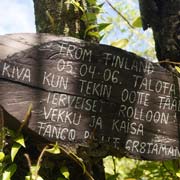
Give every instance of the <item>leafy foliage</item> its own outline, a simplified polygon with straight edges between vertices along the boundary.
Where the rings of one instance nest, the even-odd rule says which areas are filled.
[[[56,143],[47,145],[42,149],[38,157],[37,158],[36,162],[32,162],[30,157],[29,154],[24,153],[26,150],[25,139],[21,131],[17,130],[17,132],[7,129],[6,128],[6,132],[5,136],[8,140],[3,148],[4,152],[0,152],[0,179],[5,180],[9,180],[14,179],[14,175],[16,175],[16,171],[21,167],[16,160],[17,158],[23,159],[22,154],[26,158],[26,162],[28,166],[29,169],[26,169],[26,174],[23,178],[22,176],[21,179],[30,180],[46,180],[46,176],[47,172],[47,168],[51,171],[53,172],[53,169],[57,169],[57,164],[51,164],[51,159],[48,158],[51,153],[51,158],[54,156],[55,160],[58,157],[56,156],[61,154],[61,153],[65,154],[71,159],[78,165],[82,168],[82,173],[86,175],[90,180],[94,180],[93,179],[90,174],[87,170],[85,164],[84,164],[82,159],[80,158],[75,154],[69,150],[66,149]],[[61,165],[58,167],[59,171],[57,172],[55,177],[52,179],[56,178],[58,180],[69,180],[70,178],[70,173],[68,168],[64,162],[63,160],[62,163],[57,163]],[[20,151],[21,148],[24,148],[25,151]],[[51,180],[51,177],[47,177],[50,178]]]
[[[99,3],[104,3],[102,9],[102,13],[98,15],[98,22],[102,23],[104,23],[102,22],[111,24],[105,29],[101,32],[104,36],[103,37],[101,43],[109,44],[110,46],[114,42],[119,40],[128,39],[128,44],[122,48],[128,51],[134,52],[139,55],[149,59],[153,61],[156,61],[156,55],[154,45],[154,43],[151,30],[147,30],[145,33],[140,27],[142,26],[141,21],[140,15],[138,7],[138,0],[120,0],[122,1],[115,0],[111,0],[107,1],[113,6],[111,7],[106,1],[108,0],[99,0]]]
[[[111,180],[161,180],[174,180],[178,179],[179,175],[179,171],[176,165],[177,161],[173,160],[161,162],[143,161],[136,160],[130,159],[125,157],[120,159],[115,157],[109,156],[104,159],[105,170],[106,172],[106,179]]]

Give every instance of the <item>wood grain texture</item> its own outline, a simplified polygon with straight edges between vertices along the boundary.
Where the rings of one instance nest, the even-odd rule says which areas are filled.
[[[72,146],[102,146],[101,150],[104,154],[123,155],[135,158],[153,160],[175,159],[179,157],[179,121],[180,117],[179,78],[174,74],[166,70],[160,66],[134,54],[120,49],[104,45],[94,44],[73,38],[67,37],[60,37],[43,34],[38,35],[32,34],[19,34],[15,35],[9,35],[0,37],[1,46],[6,50],[0,52],[0,104],[6,113],[15,119],[10,119],[5,116],[5,125],[11,128],[17,128],[22,121],[30,104],[33,104],[30,120],[26,128],[38,136],[52,142],[57,141],[62,144],[69,144]]]

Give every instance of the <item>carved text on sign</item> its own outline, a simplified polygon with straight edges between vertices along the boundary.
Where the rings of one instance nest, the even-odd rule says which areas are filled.
[[[126,155],[144,159],[170,159],[179,157],[179,126],[178,122],[180,109],[180,101],[177,88],[178,78],[165,70],[157,64],[148,61],[126,51],[108,46],[88,43],[59,40],[46,43],[15,54],[0,61],[0,103],[6,111],[19,120],[22,120],[20,112],[26,109],[29,104],[33,103],[33,108],[30,121],[28,127],[39,135],[51,141],[58,141],[62,143],[66,143],[86,145],[96,142],[107,145],[116,151],[122,151]]]

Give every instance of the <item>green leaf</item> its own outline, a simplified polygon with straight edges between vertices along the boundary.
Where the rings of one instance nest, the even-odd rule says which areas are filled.
[[[87,34],[87,32],[94,29],[98,27],[98,25],[91,25],[87,27],[85,31],[85,34]]]
[[[179,170],[176,174],[177,177],[180,177],[180,172]]]
[[[102,13],[102,7],[98,5],[93,5],[90,7],[91,11],[92,12],[96,14],[96,18],[98,15],[98,13],[99,15],[101,11]]]
[[[100,37],[99,32],[88,32],[87,34],[92,37],[95,37],[99,39]]]
[[[69,4],[75,5],[73,6],[78,9],[80,9],[83,13],[84,11],[84,9],[83,8],[78,1],[72,0],[68,0],[64,3]]]
[[[112,46],[116,47],[121,48],[125,47],[128,43],[129,42],[128,39],[120,39],[122,40],[118,40],[111,43]]]
[[[25,176],[25,180],[31,180],[31,176]]]
[[[176,69],[179,74],[180,72],[180,67],[176,66],[175,65],[175,69]]]
[[[3,161],[5,157],[5,156],[4,152],[0,152],[0,162],[4,162]]]
[[[62,166],[60,169],[60,171],[65,178],[68,179],[69,179],[70,174],[68,168],[66,166]]]
[[[34,165],[30,167],[30,172],[31,176],[26,176],[26,179],[24,180],[43,180],[43,178],[37,174],[40,168],[40,166]]]
[[[87,14],[84,13],[81,18],[82,21],[90,23],[91,22],[97,21],[96,20],[96,14],[94,13],[85,13]]]
[[[132,27],[141,28],[142,26],[142,22],[141,17],[137,17],[139,18],[136,18],[132,25],[134,26]]]
[[[31,178],[31,176],[25,176],[25,180],[42,180],[44,179],[42,177],[38,175],[39,176],[35,179],[35,178],[34,174]]]
[[[11,149],[11,159],[13,163],[15,156],[16,158],[16,155],[21,147],[21,144],[17,143],[14,143]]]
[[[15,139],[14,141],[24,147],[25,147],[25,143],[24,138],[22,134],[19,134]]]
[[[102,3],[97,5],[99,8],[102,8],[105,3],[105,2]]]
[[[102,31],[103,30],[110,25],[112,24],[110,23],[103,23],[99,24],[99,31]]]
[[[111,24],[109,23],[100,23],[102,24],[92,25],[88,26],[85,31],[85,34],[87,34],[91,36],[96,36],[94,37],[100,38],[99,33],[101,31],[103,30]],[[97,28],[98,28],[99,32],[89,32],[90,31],[96,28]]]
[[[32,178],[34,180],[44,180],[41,176],[40,176],[38,175],[37,179],[35,179],[34,175]]]
[[[14,139],[16,137],[16,133],[12,130],[8,130],[10,129],[7,130],[9,135]]]
[[[174,167],[173,162],[172,160],[166,160],[168,161],[164,161],[163,163],[166,168],[174,173],[175,171]]]
[[[91,5],[92,5],[96,4],[96,0],[87,0],[87,2]]]
[[[84,10],[82,6],[81,7],[80,3],[74,0],[72,1],[73,3],[72,4],[83,12],[84,12]]]
[[[10,180],[11,176],[11,173],[9,171],[5,171],[3,174],[2,180]]]
[[[105,35],[104,34],[99,37],[99,41],[101,41],[104,37]]]
[[[51,148],[50,149],[46,149],[46,151],[52,154],[59,154],[61,152],[59,147],[57,143]]]
[[[11,180],[11,178],[16,171],[17,167],[17,165],[13,163],[14,164],[12,164],[4,171],[3,175],[2,180]]]

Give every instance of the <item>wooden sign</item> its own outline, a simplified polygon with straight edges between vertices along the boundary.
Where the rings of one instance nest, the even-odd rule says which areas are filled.
[[[4,110],[20,122],[22,122],[24,116],[30,104],[33,105],[31,116],[28,124],[28,128],[39,136],[54,142],[58,142],[65,144],[89,146],[94,143],[102,145],[110,153],[114,151],[116,155],[123,154],[127,156],[141,159],[160,160],[179,158],[180,154],[179,141],[180,100],[179,95],[179,81],[180,79],[160,66],[134,54],[123,50],[105,45],[94,44],[82,41],[77,39],[65,37],[56,37],[54,39],[47,35],[42,36],[47,42],[42,41],[38,42],[38,36],[32,35],[22,35],[21,40],[30,37],[34,40],[28,40],[30,45],[22,50],[21,48],[12,52],[7,56],[2,53],[0,63],[0,103]],[[9,120],[5,118],[5,125],[11,126]]]

